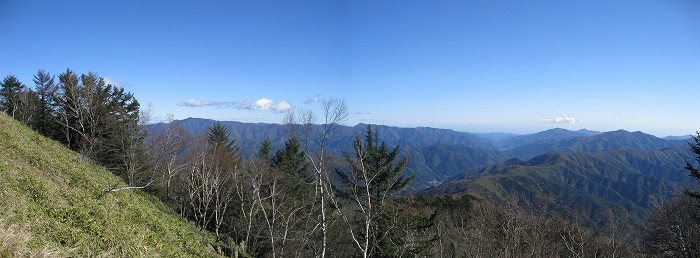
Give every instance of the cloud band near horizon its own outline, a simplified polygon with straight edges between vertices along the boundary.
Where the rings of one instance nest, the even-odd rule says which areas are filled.
[[[244,101],[205,101],[197,99],[192,98],[187,100],[176,103],[177,106],[190,107],[203,107],[212,106],[218,108],[231,108],[243,110],[249,110],[253,111],[257,110],[266,111],[281,112],[285,112],[292,109],[293,105],[287,101],[276,102],[271,99],[267,98],[262,98],[252,102]]]
[[[578,119],[564,115],[561,116],[553,118],[545,118],[540,121],[544,124],[575,124],[580,123],[583,121],[580,119]]]

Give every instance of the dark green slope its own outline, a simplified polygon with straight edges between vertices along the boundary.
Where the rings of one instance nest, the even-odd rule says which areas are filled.
[[[526,162],[511,159],[505,163],[480,169],[472,174],[465,175],[460,179],[423,191],[432,194],[466,194],[500,203],[518,194],[533,203],[546,201],[549,208],[557,211],[563,215],[589,225],[595,226],[599,223],[603,213],[608,209],[623,208],[631,213],[634,220],[639,220],[645,215],[656,201],[666,198],[677,192],[685,185],[692,183],[683,167],[683,161],[691,159],[690,153],[682,149],[669,148],[657,151],[643,151],[623,150],[573,154],[553,153],[538,156]]]
[[[664,148],[684,146],[684,141],[674,140],[666,140],[647,134],[640,132],[628,132],[623,130],[619,130],[591,136],[574,137],[553,142],[543,141],[519,147],[506,151],[509,155],[523,159],[529,159],[533,157],[547,153],[558,152],[570,153],[585,152],[590,153],[602,151],[619,150],[627,149],[632,150],[644,150],[648,151],[659,150]]]
[[[124,191],[105,193],[108,189],[124,185],[121,179],[77,154],[21,125],[0,112],[0,254],[23,257],[34,256],[86,257],[90,256],[195,257],[219,256],[213,251],[214,237],[210,234],[201,232],[192,224],[178,216],[156,199],[139,191]]]
[[[442,181],[444,181],[472,169],[482,167],[488,165],[494,165],[505,161],[510,158],[502,152],[494,150],[476,149],[461,145],[434,145],[422,148],[423,158],[423,163],[434,172],[442,177]]]
[[[425,127],[407,128],[379,125],[372,125],[372,128],[378,130],[380,134],[380,138],[391,145],[399,145],[409,147],[422,147],[434,145],[459,145],[472,148],[491,149],[496,148],[486,140],[472,134],[463,132],[459,132],[448,129],[442,129]],[[366,128],[367,124],[359,124],[353,127],[356,131],[363,132]]]
[[[413,190],[420,190],[428,187],[435,186],[448,181],[452,178],[459,175],[467,171],[489,165],[497,164],[508,159],[506,155],[499,151],[492,150],[476,149],[461,145],[433,145],[421,148],[413,147],[406,148],[402,148],[401,155],[409,159],[405,171],[405,175],[413,175],[417,178],[411,188]]]
[[[560,128],[555,128],[544,131],[532,134],[516,136],[511,138],[504,139],[503,141],[499,142],[498,147],[502,149],[512,149],[524,146],[536,144],[552,144],[562,140],[578,137],[583,137],[588,135],[581,132],[573,131],[568,130]]]

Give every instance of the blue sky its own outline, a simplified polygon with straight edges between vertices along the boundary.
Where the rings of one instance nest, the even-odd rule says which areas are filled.
[[[150,104],[156,117],[164,118],[169,112],[177,118],[196,117],[253,122],[280,123],[287,108],[315,108],[314,99],[330,97],[345,98],[352,113],[346,124],[365,122],[406,127],[425,126],[456,129],[460,131],[529,133],[551,128],[643,131],[661,136],[690,134],[700,129],[697,93],[700,88],[700,2],[691,0],[555,1],[531,1],[0,1],[0,74],[13,74],[26,84],[32,85],[31,77],[39,68],[57,74],[69,68],[79,73],[92,71],[134,93],[143,106]]]

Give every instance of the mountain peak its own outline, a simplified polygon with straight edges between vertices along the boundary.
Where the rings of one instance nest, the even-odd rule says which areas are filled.
[[[544,132],[573,132],[573,131],[566,129],[558,127],[550,129],[543,131]]]
[[[603,133],[598,131],[589,130],[585,128],[575,131],[577,132],[588,136],[592,136],[597,135]]]
[[[599,135],[603,137],[618,136],[616,137],[624,136],[645,137],[658,139],[658,137],[640,131],[636,131],[632,132],[622,129],[618,129],[620,130],[606,132]]]

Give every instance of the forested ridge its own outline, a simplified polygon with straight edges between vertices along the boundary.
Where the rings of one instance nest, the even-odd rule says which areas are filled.
[[[69,69],[55,77],[42,69],[34,77],[34,87],[28,87],[11,74],[3,79],[0,91],[0,109],[10,117],[102,166],[124,181],[98,189],[104,197],[126,192],[139,192],[158,199],[174,212],[212,234],[215,239],[206,248],[227,256],[282,257],[525,257],[618,257],[649,256],[694,257],[699,245],[696,190],[683,188],[696,185],[700,138],[694,138],[692,146],[681,146],[683,141],[668,141],[643,134],[620,131],[607,133],[551,131],[549,136],[521,137],[492,142],[471,134],[431,128],[406,129],[364,124],[353,128],[340,125],[350,115],[344,100],[330,98],[322,101],[319,115],[307,109],[288,112],[282,125],[251,126],[242,124],[236,129],[226,122],[185,120],[154,124],[132,93],[104,82],[96,73],[78,74]],[[81,241],[57,241],[54,248],[90,250],[89,244]],[[10,245],[0,245],[0,254],[22,255],[20,248]],[[51,168],[39,166],[39,171],[50,174]],[[426,188],[431,185],[438,186],[415,194],[414,190]]]

